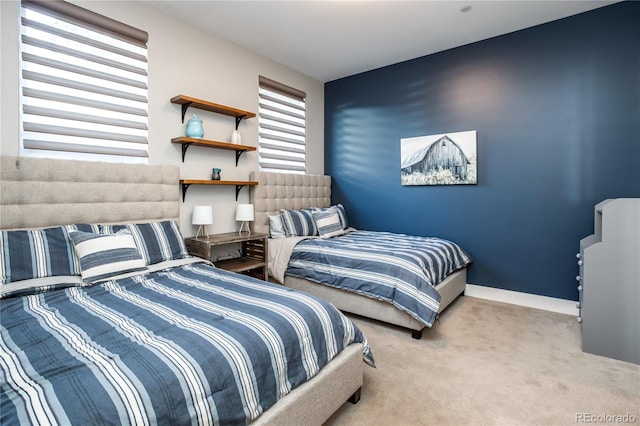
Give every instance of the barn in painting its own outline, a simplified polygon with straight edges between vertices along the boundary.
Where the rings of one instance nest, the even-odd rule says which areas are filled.
[[[470,161],[460,147],[451,139],[446,134],[432,144],[412,156],[409,161],[405,161],[402,165],[402,173],[406,175],[417,173],[428,174],[430,171],[442,169],[449,170],[454,176],[463,181],[467,179],[467,169]]]

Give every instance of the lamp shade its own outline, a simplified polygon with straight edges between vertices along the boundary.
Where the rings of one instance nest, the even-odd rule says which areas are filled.
[[[254,208],[253,204],[238,204],[236,212],[236,221],[254,221]]]
[[[208,225],[213,223],[213,217],[212,206],[206,205],[201,205],[197,206],[194,206],[193,210],[192,221],[192,225]]]

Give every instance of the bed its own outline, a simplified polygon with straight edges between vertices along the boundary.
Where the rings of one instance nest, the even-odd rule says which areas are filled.
[[[173,166],[146,166],[28,158],[2,157],[0,172],[0,260],[2,267],[0,334],[0,423],[5,424],[92,424],[103,423],[144,424],[321,424],[346,401],[358,402],[363,381],[363,361],[374,364],[366,339],[353,323],[332,306],[315,297],[249,277],[221,270],[187,253],[175,219],[179,216],[178,168]]]
[[[431,326],[435,317],[465,291],[467,266],[470,262],[468,256],[441,277],[434,287],[436,295],[425,296],[426,304],[436,305],[434,311],[426,317],[416,314],[414,309],[407,309],[386,298],[371,296],[330,286],[320,275],[303,277],[299,274],[293,275],[290,260],[290,256],[303,239],[305,244],[310,238],[305,237],[269,238],[270,275],[273,280],[291,288],[308,292],[330,302],[343,311],[393,324],[411,330],[413,338],[420,339],[424,328]],[[251,180],[258,182],[258,186],[251,189],[251,199],[255,209],[255,218],[254,227],[257,232],[271,233],[269,220],[283,211],[325,210],[331,207],[331,177],[324,175],[303,175],[263,172],[252,172]],[[327,240],[342,239],[342,235]],[[324,242],[314,242],[309,244],[324,244]],[[356,231],[363,235],[367,231]],[[406,238],[420,238],[408,236]],[[312,248],[317,251],[322,249]]]

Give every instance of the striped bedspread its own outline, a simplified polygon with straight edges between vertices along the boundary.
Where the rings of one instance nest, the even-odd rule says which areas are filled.
[[[294,388],[312,377],[346,346],[354,342],[363,342],[365,360],[373,362],[365,338],[357,327],[332,306],[317,299],[288,289],[215,268],[205,263],[196,263],[85,287],[74,287],[37,294],[0,300],[0,424],[5,425],[43,424],[81,425],[104,424],[245,424],[254,419]]]
[[[439,308],[440,296],[434,287],[453,272],[468,265],[472,260],[457,244],[444,239],[413,236],[384,232],[362,231],[353,231],[339,237],[306,239],[297,243],[291,254],[286,274],[354,292],[392,303],[396,307],[406,312],[429,327],[434,323]]]

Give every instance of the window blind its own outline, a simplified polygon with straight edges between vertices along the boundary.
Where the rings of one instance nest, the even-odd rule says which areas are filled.
[[[22,0],[21,13],[21,65],[23,148],[28,151],[78,153],[141,158],[148,158],[147,33],[114,20],[63,1]]]
[[[305,93],[262,76],[259,76],[259,105],[258,109],[259,125],[259,170],[266,171],[296,173],[305,173],[306,167],[305,146],[306,142],[305,123]]]

